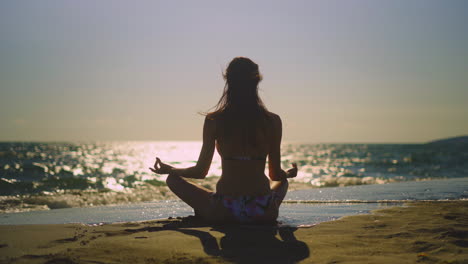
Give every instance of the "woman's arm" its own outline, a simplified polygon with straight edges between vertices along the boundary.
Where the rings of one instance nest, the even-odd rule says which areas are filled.
[[[297,174],[297,165],[293,162],[293,168],[288,170],[286,173],[281,167],[281,153],[280,149],[282,136],[282,123],[280,117],[277,115],[273,115],[273,128],[271,131],[273,132],[273,136],[270,143],[270,148],[268,157],[269,163],[268,161],[269,171],[269,176],[272,181],[283,181],[289,178],[295,177]]]
[[[161,174],[166,174],[173,173],[183,177],[190,178],[201,179],[205,178],[209,170],[212,160],[214,154],[215,144],[215,134],[216,128],[214,120],[206,118],[204,123],[203,134],[203,145],[196,165],[192,167],[180,169],[171,166],[163,163],[157,158],[154,168],[150,168],[153,172]]]

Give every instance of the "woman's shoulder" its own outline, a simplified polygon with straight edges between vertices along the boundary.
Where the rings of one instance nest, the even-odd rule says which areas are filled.
[[[224,116],[225,118],[225,112],[223,111],[215,111],[217,112],[208,113],[205,118],[205,122],[216,123],[216,121],[219,121],[223,119]],[[278,124],[276,123],[281,123],[281,119],[279,115],[273,112],[272,112],[265,110],[263,112],[267,119],[271,121],[271,123]]]
[[[281,119],[279,115],[275,113],[268,111],[266,113],[267,116],[274,124],[281,123]]]

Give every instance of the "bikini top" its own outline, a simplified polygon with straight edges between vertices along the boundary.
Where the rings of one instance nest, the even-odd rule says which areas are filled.
[[[242,156],[234,156],[230,157],[226,157],[222,159],[225,160],[238,160],[245,161],[256,160],[265,161],[266,159],[266,157],[258,157]]]

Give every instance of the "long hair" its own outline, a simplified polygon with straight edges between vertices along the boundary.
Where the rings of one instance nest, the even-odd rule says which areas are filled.
[[[207,113],[207,118],[217,120],[221,125],[223,131],[218,131],[225,138],[229,138],[233,133],[241,131],[241,135],[245,142],[252,146],[257,145],[257,132],[259,127],[263,133],[266,133],[265,123],[268,117],[268,112],[266,107],[258,94],[258,84],[263,78],[259,71],[258,65],[248,58],[244,57],[235,57],[229,64],[223,75],[225,82],[223,93],[215,107],[214,111]]]

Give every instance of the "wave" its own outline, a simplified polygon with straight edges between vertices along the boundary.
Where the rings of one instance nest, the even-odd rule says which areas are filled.
[[[283,203],[290,204],[402,204],[416,202],[441,202],[464,201],[468,201],[468,199],[464,198],[458,198],[456,199],[441,199],[417,200],[413,199],[401,200],[284,200]]]
[[[181,167],[189,167],[195,165],[201,146],[201,142],[120,142],[70,143],[10,142],[0,144],[0,211],[19,210],[38,210],[54,208],[81,207],[111,204],[117,204],[164,199],[171,195],[165,184],[165,176],[152,173],[148,169],[154,162],[154,157],[158,156],[168,163]],[[300,168],[297,177],[291,180],[291,185],[297,185],[301,188],[355,186],[426,180],[460,178],[468,176],[468,145],[439,142],[434,144],[282,144],[282,167],[288,168],[291,162],[297,162]],[[213,190],[221,171],[221,161],[219,156],[215,155],[207,179],[196,183]],[[148,194],[149,190],[156,194]]]

